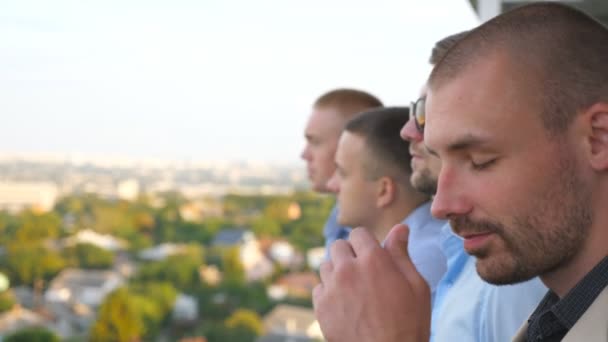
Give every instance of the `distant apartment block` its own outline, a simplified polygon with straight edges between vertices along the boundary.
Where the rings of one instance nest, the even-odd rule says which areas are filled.
[[[312,292],[315,286],[319,284],[320,282],[319,278],[315,272],[299,272],[297,273],[291,273],[284,276],[278,279],[273,285],[283,288],[287,296],[293,297],[304,298],[309,298],[312,296]]]
[[[124,283],[124,279],[117,272],[111,271],[85,270],[77,269],[66,269],[53,279],[44,296],[46,301],[51,302],[58,302],[67,304],[72,303],[82,304],[91,307],[96,307],[100,305],[107,295]]]
[[[245,270],[246,278],[249,282],[263,279],[271,275],[273,271],[273,266],[269,259],[262,253],[259,243],[254,234],[250,231],[242,229],[227,229],[219,232],[214,239],[212,244],[214,247],[227,248],[231,248],[235,247],[239,249],[239,256]]]
[[[89,229],[85,229],[80,231],[74,235],[73,235],[62,240],[63,246],[72,246],[81,243],[85,243],[92,244],[100,248],[110,251],[117,251],[126,249],[128,246],[127,242],[108,234],[101,234]]]
[[[292,268],[296,268],[301,267],[304,261],[302,253],[296,250],[289,242],[285,241],[273,241],[269,247],[267,252],[270,258],[284,267]]]
[[[285,340],[271,339],[275,341],[289,341],[289,338],[298,338],[304,341],[308,340],[322,340],[323,336],[319,325],[315,317],[313,310],[308,308],[282,304],[277,306],[263,318],[264,329],[268,335],[282,336],[286,338]]]
[[[138,253],[138,257],[143,260],[150,261],[159,261],[164,260],[173,255],[184,253],[186,250],[187,245],[183,244],[167,243],[163,243],[153,247],[143,250]]]
[[[48,182],[0,182],[0,210],[6,210],[10,212],[15,213],[25,209],[31,209],[42,212],[46,212],[52,210],[56,202],[58,195],[58,189],[55,184]]]

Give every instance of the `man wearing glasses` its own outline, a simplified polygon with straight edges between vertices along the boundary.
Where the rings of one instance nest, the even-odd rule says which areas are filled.
[[[446,223],[441,233],[441,249],[448,261],[448,270],[436,288],[432,310],[431,329],[431,341],[452,341],[455,336],[461,336],[463,341],[507,341],[517,330],[523,320],[527,318],[547,290],[538,279],[508,287],[499,287],[486,283],[476,274],[474,258],[465,252],[462,240],[452,233],[450,225]],[[422,96],[410,106],[410,119],[401,130],[401,137],[410,142],[410,151],[412,155],[412,185],[420,191],[424,191],[434,196],[437,188],[437,179],[441,166],[440,159],[429,153],[424,144],[426,86]],[[429,63],[436,65],[446,52],[469,32],[465,31],[445,38],[435,44]],[[500,317],[500,322],[495,318]]]
[[[521,324],[530,314],[545,294],[547,289],[538,278],[514,285],[506,286],[498,286],[487,283],[476,272],[474,257],[465,252],[462,239],[453,233],[450,224],[446,223],[441,233],[441,248],[448,261],[448,270],[437,286],[435,292],[431,318],[431,341],[440,342],[453,341],[456,335],[463,341],[508,341],[517,331]],[[401,131],[402,138],[422,146],[419,154],[425,157],[412,162],[412,185],[421,184],[436,189],[438,170],[432,167],[442,167],[438,158],[430,154],[424,146],[425,104],[426,99],[424,95],[411,105],[412,109],[410,119]],[[418,184],[414,179],[418,172]]]
[[[536,3],[520,7],[488,21],[460,40],[435,67],[429,79],[425,108],[424,139],[429,151],[442,160],[432,211],[435,216],[449,219],[454,232],[462,238],[465,250],[475,257],[475,271],[485,281],[505,287],[539,277],[550,290],[523,325],[513,341],[608,341],[608,217],[605,204],[608,200],[608,68],[608,29],[582,12],[557,3]],[[321,283],[313,292],[315,311],[326,338],[333,342],[357,340],[362,342],[425,341],[429,339],[430,311],[429,290],[399,243],[408,239],[408,228],[399,224],[390,232],[384,249],[374,243],[364,229],[353,229],[349,244],[351,254],[321,265]],[[390,296],[368,296],[364,293],[390,293]],[[467,340],[461,336],[453,332],[452,340]],[[482,312],[485,318],[503,313]],[[470,294],[469,301],[477,300],[478,294]],[[502,316],[492,318],[501,323]]]

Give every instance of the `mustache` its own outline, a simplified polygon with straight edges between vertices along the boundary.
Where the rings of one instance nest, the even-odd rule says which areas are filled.
[[[453,231],[458,235],[462,235],[463,233],[470,234],[493,233],[500,234],[504,231],[504,227],[501,223],[494,222],[487,220],[472,220],[467,216],[463,216],[450,219],[449,221]]]
[[[410,154],[413,154],[422,155],[428,152],[427,151],[424,147],[417,146],[413,146],[415,145],[411,144],[409,150]]]

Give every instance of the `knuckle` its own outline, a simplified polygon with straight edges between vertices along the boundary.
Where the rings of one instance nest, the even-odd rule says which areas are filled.
[[[350,281],[354,277],[355,271],[354,263],[350,261],[344,261],[334,266],[334,277],[335,281],[341,284]]]
[[[365,269],[370,269],[374,270],[386,265],[385,255],[384,254],[385,252],[380,246],[371,248],[364,253],[362,253],[359,257],[362,264]]]

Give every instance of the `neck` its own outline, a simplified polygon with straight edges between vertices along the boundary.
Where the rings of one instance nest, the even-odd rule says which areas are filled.
[[[417,199],[416,201],[398,201],[387,207],[383,210],[381,214],[373,225],[373,231],[375,236],[379,242],[383,242],[394,225],[400,223],[416,209],[426,201]]]
[[[608,241],[608,211],[598,206],[586,239],[576,255],[566,263],[553,271],[540,275],[541,279],[545,285],[561,298],[562,298],[573,288],[601,261],[608,255],[608,244],[605,243]],[[607,203],[595,201],[594,203]]]

